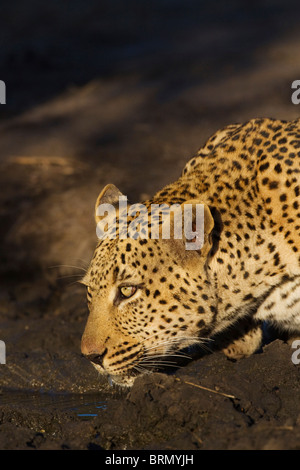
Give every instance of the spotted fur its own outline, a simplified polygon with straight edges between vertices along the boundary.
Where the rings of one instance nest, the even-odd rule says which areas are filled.
[[[224,331],[231,330],[240,319],[245,318],[250,326],[244,330],[244,335],[225,347],[224,352],[230,357],[240,357],[251,354],[261,345],[261,321],[269,321],[291,331],[300,330],[300,120],[289,122],[267,119],[254,119],[242,125],[231,125],[213,135],[187,164],[178,180],[162,189],[151,200],[144,202],[147,207],[152,203],[204,203],[206,211],[205,237],[203,249],[196,251],[187,251],[182,240],[120,239],[99,241],[89,269],[83,281],[88,287],[89,316],[82,340],[82,352],[90,358],[100,372],[109,375],[114,382],[131,386],[137,374],[149,371],[158,364],[168,363],[177,352],[193,344],[202,343]],[[120,193],[112,184],[101,192],[96,204],[115,201]],[[134,286],[136,290],[131,298],[122,298],[119,286]]]

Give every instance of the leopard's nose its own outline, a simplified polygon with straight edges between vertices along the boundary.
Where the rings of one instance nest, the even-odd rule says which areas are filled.
[[[84,355],[87,359],[94,363],[98,365],[103,366],[103,361],[105,356],[107,352],[107,348],[105,348],[105,350],[100,354],[96,352],[97,353],[88,354]]]
[[[103,345],[98,343],[93,337],[84,334],[81,341],[81,351],[82,353],[87,359],[96,364],[103,366],[103,361],[105,356],[107,352],[107,348]]]

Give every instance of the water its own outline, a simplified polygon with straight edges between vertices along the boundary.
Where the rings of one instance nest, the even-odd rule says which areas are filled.
[[[107,402],[105,401],[88,401],[90,402],[85,402],[78,404],[77,404],[72,408],[70,408],[70,411],[74,411],[77,415],[79,417],[86,420],[94,417],[98,416],[99,413],[107,408]]]
[[[73,412],[80,418],[83,420],[91,419],[97,416],[107,408],[107,400],[100,394],[66,394],[44,393],[5,391],[6,393],[0,394],[0,405],[8,405],[12,407],[20,408],[20,406],[26,408],[30,407],[31,410],[44,411],[50,411]]]

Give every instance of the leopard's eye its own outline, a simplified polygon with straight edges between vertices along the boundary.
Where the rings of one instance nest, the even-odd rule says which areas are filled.
[[[119,288],[121,294],[123,298],[130,298],[136,291],[138,289],[134,286],[124,286]]]

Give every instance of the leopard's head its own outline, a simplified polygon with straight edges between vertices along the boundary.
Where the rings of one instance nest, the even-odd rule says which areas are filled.
[[[120,385],[131,386],[137,375],[165,366],[172,365],[182,349],[200,342],[210,334],[216,313],[216,294],[213,282],[210,278],[208,260],[212,245],[211,234],[214,224],[209,208],[204,204],[204,236],[201,248],[187,250],[185,235],[180,239],[173,237],[167,239],[161,238],[161,231],[158,239],[137,237],[121,238],[119,227],[120,218],[117,210],[115,238],[107,237],[99,241],[89,268],[83,282],[87,287],[87,296],[89,308],[89,315],[83,336],[81,346],[82,352],[93,364],[100,373],[109,376],[110,380]],[[121,192],[114,186],[108,184],[100,194],[96,203],[96,224],[104,219],[98,215],[97,208],[102,204],[110,204],[117,208]]]

